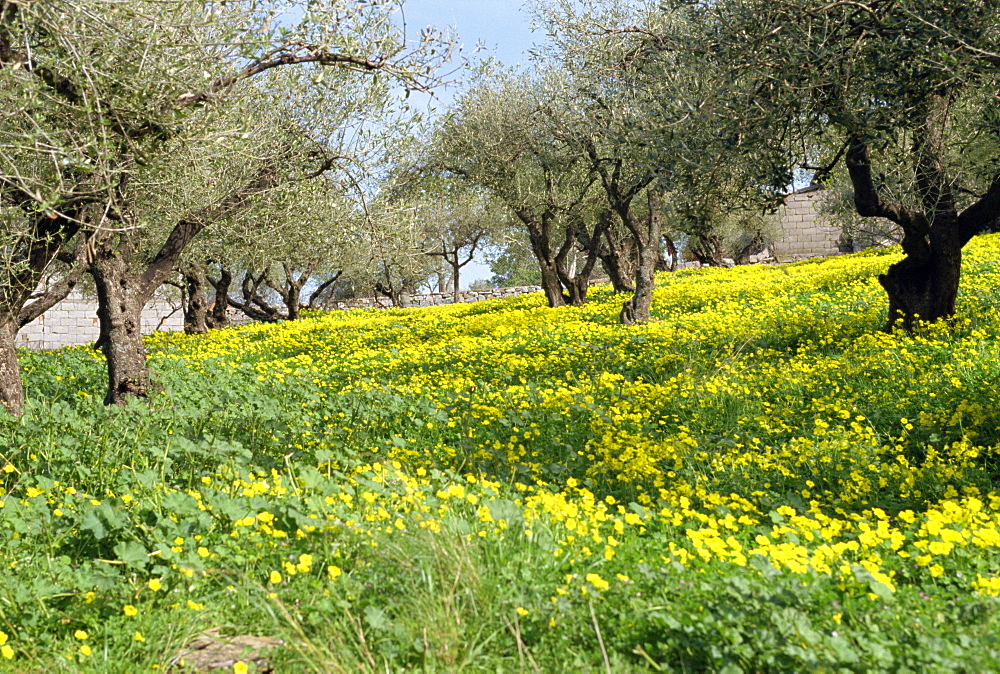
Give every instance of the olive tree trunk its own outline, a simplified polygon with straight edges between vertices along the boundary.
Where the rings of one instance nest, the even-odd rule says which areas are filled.
[[[947,122],[947,105],[942,102],[937,109],[931,109],[915,143],[916,182],[923,208],[911,208],[900,203],[884,201],[875,184],[867,145],[862,136],[852,136],[846,156],[846,163],[855,193],[855,208],[862,217],[884,217],[899,225],[905,234],[901,245],[905,258],[893,265],[878,279],[889,299],[886,332],[901,326],[906,331],[912,330],[917,321],[930,322],[954,316],[961,273],[962,249],[976,234],[995,226],[1000,218],[1000,175],[996,176],[985,193],[960,213],[956,204],[953,184],[947,173],[946,149],[940,145],[940,135]]]
[[[636,249],[627,230],[623,235],[619,228],[609,227],[605,232],[605,239],[607,243],[607,250],[602,249],[601,260],[603,269],[607,273],[615,292],[634,292],[635,288],[631,279],[637,266],[637,260]]]
[[[229,322],[227,310],[229,306],[229,293],[233,278],[231,272],[221,267],[218,280],[207,276],[207,279],[213,287],[215,291],[214,300],[207,317],[208,325],[209,329],[219,329],[227,326]]]
[[[960,281],[962,254],[960,246],[946,241],[934,241],[924,255],[909,256],[890,266],[887,273],[879,276],[879,282],[885,290],[889,299],[887,330],[899,325],[906,330],[911,330],[916,320],[931,322],[954,315],[957,295]]]
[[[655,281],[654,277],[658,266],[662,259],[659,246],[661,238],[662,225],[660,192],[654,186],[647,191],[648,213],[642,230],[631,214],[632,222],[629,229],[633,229],[638,251],[638,265],[636,273],[635,290],[633,297],[624,303],[620,316],[621,324],[647,323],[650,319],[650,312]]]
[[[208,321],[209,307],[207,295],[207,286],[205,264],[192,263],[186,266],[183,271],[185,300],[183,305],[184,315],[184,330],[186,334],[206,334],[209,329]]]
[[[557,253],[553,251],[551,243],[552,217],[547,213],[537,216],[526,208],[516,210],[517,215],[526,226],[528,230],[531,246],[540,270],[541,285],[549,307],[555,308],[567,305],[569,298],[564,293],[558,269]]]
[[[130,270],[134,234],[122,233],[105,239],[102,246],[98,249],[90,269],[98,297],[99,338],[97,344],[107,359],[108,385],[105,404],[123,405],[129,397],[145,397],[153,390],[153,383],[146,362],[146,352],[141,333],[141,313],[148,299],[143,292],[140,281]]]
[[[5,313],[0,319],[0,400],[9,413],[15,416],[20,416],[24,406],[24,392],[19,364],[16,351],[16,338],[19,326],[10,314]]]
[[[598,217],[591,232],[581,223],[573,223],[567,229],[565,242],[556,257],[556,265],[561,283],[568,293],[570,306],[583,306],[586,302],[591,277],[599,255],[598,247],[606,230],[611,225],[610,213],[605,212]],[[577,244],[582,245],[585,255],[582,265],[574,265],[572,269],[567,269],[566,260],[571,249]],[[597,246],[591,244],[597,241]]]

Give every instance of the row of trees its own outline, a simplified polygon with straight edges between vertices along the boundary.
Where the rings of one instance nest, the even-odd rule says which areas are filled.
[[[197,333],[223,324],[230,305],[259,320],[295,319],[302,305],[318,306],[348,286],[368,286],[402,304],[429,277],[456,293],[462,268],[488,244],[501,259],[519,261],[530,251],[549,305],[582,304],[597,267],[628,297],[621,308],[622,323],[649,321],[654,271],[674,268],[679,247],[708,263],[721,261],[728,235],[749,251],[766,237],[765,213],[778,203],[799,169],[815,180],[850,187],[857,217],[894,222],[906,257],[880,278],[889,298],[889,326],[953,314],[963,245],[976,233],[996,227],[1000,208],[999,11],[993,0],[953,4],[939,0],[779,1],[536,0],[531,9],[548,37],[524,70],[484,64],[456,105],[428,127],[395,101],[403,90],[429,88],[452,49],[449,37],[429,29],[407,42],[396,19],[399,1],[287,0],[111,2],[104,0],[0,1],[0,403],[17,415],[24,399],[14,345],[16,333],[87,277],[99,298],[100,346],[109,362],[108,404],[147,394],[152,385],[139,332],[141,309],[165,282],[183,288],[186,329]]]
[[[394,2],[359,3],[342,0],[209,2],[182,0],[119,3],[96,0],[28,2],[0,0],[0,202],[4,234],[0,289],[0,401],[15,415],[23,408],[23,393],[14,343],[17,330],[53,304],[86,273],[91,277],[99,301],[100,345],[109,366],[108,404],[147,394],[152,386],[140,334],[140,312],[159,287],[180,268],[195,290],[205,264],[240,236],[264,246],[271,234],[305,240],[311,223],[336,217],[337,189],[367,161],[396,87],[425,88],[433,83],[435,68],[448,58],[450,42],[430,29],[408,44],[397,27]],[[41,280],[58,260],[67,265],[61,282],[38,293]],[[302,273],[301,258],[286,260],[290,277]],[[250,269],[259,259],[248,253],[241,269]]]
[[[621,311],[623,322],[648,320],[653,273],[674,250],[668,234],[685,238],[688,250],[707,262],[719,257],[722,230],[729,228],[750,244],[763,238],[762,215],[777,204],[799,168],[812,173],[815,181],[850,186],[856,216],[888,222],[899,232],[905,258],[879,278],[890,299],[887,328],[954,314],[963,246],[977,233],[995,228],[1000,214],[1000,108],[997,96],[1000,59],[1000,5],[991,1],[886,0],[816,2],[812,0],[734,0],[602,3],[595,0],[536,2],[534,14],[549,36],[529,71],[487,70],[442,125],[434,141],[435,167],[490,191],[516,214],[529,238],[550,306],[584,302],[587,278],[598,258],[618,290],[635,290]],[[586,253],[586,262],[570,275],[567,262],[573,249]]]

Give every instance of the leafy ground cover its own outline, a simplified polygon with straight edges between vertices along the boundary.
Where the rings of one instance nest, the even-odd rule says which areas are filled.
[[[881,251],[785,266],[686,271],[658,278],[653,324],[624,328],[614,323],[621,298],[598,286],[588,307],[549,310],[538,296],[426,309],[318,314],[293,324],[244,326],[199,337],[159,333],[148,342],[165,392],[124,409],[102,407],[102,362],[87,348],[24,355],[29,403],[25,417],[0,425],[4,495],[0,512],[0,665],[22,671],[168,669],[179,650],[204,631],[281,638],[268,659],[281,671],[429,670],[914,671],[991,670],[1000,666],[1000,496],[998,482],[1000,338],[1000,237],[983,237],[967,250],[959,321],[909,337],[881,334],[885,300],[875,278],[898,253]],[[248,655],[233,671],[255,668]]]

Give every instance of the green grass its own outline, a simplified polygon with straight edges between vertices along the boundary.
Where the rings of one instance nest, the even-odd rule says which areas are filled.
[[[283,639],[268,657],[279,671],[563,671],[567,670],[768,671],[986,671],[999,667],[1000,507],[998,492],[1000,321],[997,305],[999,238],[982,236],[967,252],[958,320],[911,337],[880,334],[885,300],[875,278],[897,255],[888,250],[781,267],[696,270],[659,277],[652,324],[628,329],[614,324],[621,297],[599,286],[586,307],[548,310],[539,296],[427,309],[318,314],[296,323],[245,326],[200,337],[157,335],[149,340],[150,362],[165,392],[122,409],[102,407],[103,362],[86,348],[22,354],[29,402],[24,418],[0,421],[5,494],[0,515],[0,594],[1,666],[18,671],[130,671],[168,667],[184,645],[209,628]]]

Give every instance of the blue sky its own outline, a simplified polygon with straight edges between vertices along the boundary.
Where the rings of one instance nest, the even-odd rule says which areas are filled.
[[[543,35],[531,32],[531,20],[523,8],[521,0],[406,0],[404,7],[408,38],[415,38],[423,27],[455,28],[462,46],[462,54],[470,55],[475,51],[477,42],[483,42],[484,49],[476,58],[494,56],[508,66],[526,62],[525,52]],[[492,276],[489,267],[482,262],[481,253],[462,270],[460,279],[462,288],[467,288],[472,281]],[[444,109],[455,97],[455,89],[445,89],[436,91],[434,99],[414,93],[410,104]],[[452,67],[461,66],[461,59],[456,57]],[[456,72],[455,77],[462,78],[464,73]]]
[[[463,54],[472,56],[478,42],[482,42],[485,49],[475,57],[494,56],[508,66],[526,61],[524,54],[541,35],[531,33],[531,20],[523,8],[521,0],[406,0],[404,7],[408,37],[415,38],[421,29],[427,26],[442,28],[450,27],[457,31]],[[445,107],[454,97],[454,90],[441,90],[436,93],[435,107]],[[460,65],[460,58],[453,60],[454,68]],[[462,78],[462,72],[456,72],[457,77]]]
[[[497,48],[499,58],[505,62],[512,63],[518,60],[522,52],[531,46],[532,39],[528,17],[522,10],[522,0],[406,0],[404,8],[409,26],[417,29],[430,25],[441,27],[457,27],[461,41],[470,48],[479,40],[486,42],[488,46]]]

